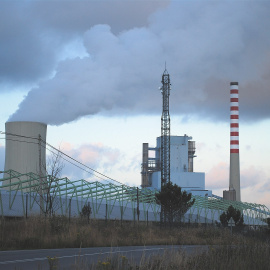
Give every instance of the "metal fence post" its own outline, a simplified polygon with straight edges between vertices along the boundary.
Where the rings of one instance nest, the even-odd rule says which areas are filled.
[[[105,222],[107,225],[107,221],[108,215],[107,216],[108,206],[106,202],[105,215]]]
[[[26,194],[26,214],[25,215],[27,220],[28,214],[28,194]]]
[[[90,202],[88,202],[88,211],[89,211],[87,216],[88,220],[88,224],[89,224],[91,212]]]
[[[121,225],[122,227],[123,214],[123,206],[120,206],[121,218]]]
[[[69,202],[69,222],[70,224],[71,214],[71,201],[72,199],[70,197]]]
[[[137,186],[137,223],[139,223],[140,210],[139,209],[139,189]]]

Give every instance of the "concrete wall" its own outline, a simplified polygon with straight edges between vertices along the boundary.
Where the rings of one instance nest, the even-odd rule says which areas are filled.
[[[205,174],[203,173],[182,172],[176,173],[178,172],[174,173],[171,173],[171,181],[173,184],[177,184],[178,186],[182,187],[183,190],[190,190],[188,191],[197,190],[205,190]],[[160,190],[161,188],[161,174],[159,170],[158,172],[154,172],[150,177],[150,182],[152,183],[151,187],[155,189]],[[208,193],[209,195],[213,193],[212,192],[207,190],[204,194]]]
[[[188,172],[188,141],[193,138],[186,135],[184,136],[171,136],[170,141],[170,178],[172,183],[176,184],[186,191],[191,192],[195,195],[199,195],[204,196],[207,194],[210,196],[213,192],[209,190],[205,190],[205,173],[196,172]],[[161,172],[157,171],[149,175],[149,182],[152,188],[159,190],[161,189]],[[160,147],[161,139],[159,136],[157,139],[157,147]]]
[[[190,140],[193,138],[191,137],[184,135],[186,136],[171,136],[170,139],[170,171],[171,173],[186,172],[188,171],[188,140]],[[159,136],[157,139],[157,147],[161,148],[161,139]]]
[[[160,190],[161,188],[161,173],[162,172],[159,171],[155,172],[149,175],[150,179],[151,187],[154,189]]]
[[[200,189],[204,190],[205,188],[205,173],[184,172],[179,172],[181,173],[171,173],[171,181],[184,189]]]

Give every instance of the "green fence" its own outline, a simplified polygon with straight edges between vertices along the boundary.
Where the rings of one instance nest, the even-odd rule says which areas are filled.
[[[0,181],[1,185],[0,192],[0,216],[12,215],[23,216],[39,213],[40,205],[45,208],[46,201],[41,202],[39,194],[48,194],[57,200],[57,213],[63,215],[79,215],[84,205],[90,204],[92,211],[92,217],[102,219],[133,219],[159,221],[160,215],[160,206],[156,204],[155,195],[155,191],[145,188],[130,187],[126,185],[116,185],[111,183],[91,182],[82,179],[71,182],[68,178],[54,178],[49,175],[41,177],[33,173],[21,174],[12,170],[2,172],[3,177]],[[210,197],[194,196],[195,200],[193,207],[188,211],[184,218],[184,222],[213,223],[219,220],[219,216],[231,205],[243,213],[245,223],[252,225],[265,225],[266,218],[270,217],[269,209],[265,205],[224,200],[223,198],[214,195]]]

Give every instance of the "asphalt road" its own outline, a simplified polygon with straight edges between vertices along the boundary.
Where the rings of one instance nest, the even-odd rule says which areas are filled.
[[[52,249],[30,250],[4,251],[0,251],[0,269],[7,270],[45,270],[49,269],[48,257],[58,257],[58,269],[74,269],[74,263],[89,264],[96,263],[100,260],[103,261],[108,257],[116,255],[120,255],[139,263],[143,255],[146,257],[153,255],[162,255],[166,249],[170,251],[180,249],[184,250],[188,254],[193,254],[207,249],[207,246],[130,246],[128,247],[110,247],[88,248],[84,248],[80,249],[76,248],[70,249]]]

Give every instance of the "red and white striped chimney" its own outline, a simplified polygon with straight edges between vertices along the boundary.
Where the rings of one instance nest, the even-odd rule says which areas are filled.
[[[230,179],[229,190],[235,190],[236,194],[236,201],[241,201],[240,186],[240,177],[239,154],[239,97],[238,82],[231,82],[230,85]]]

